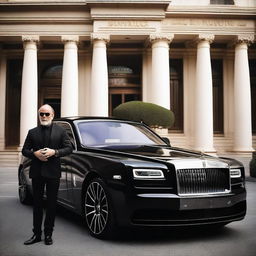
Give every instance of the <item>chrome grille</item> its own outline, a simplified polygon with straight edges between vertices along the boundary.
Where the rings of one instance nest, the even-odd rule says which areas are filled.
[[[230,182],[229,169],[211,168],[203,168],[199,169],[177,169],[178,193],[180,195],[188,195],[209,194],[222,193],[226,193],[230,192]]]

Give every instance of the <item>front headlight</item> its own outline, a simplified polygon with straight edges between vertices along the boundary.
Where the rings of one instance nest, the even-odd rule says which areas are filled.
[[[241,176],[241,170],[237,168],[235,169],[230,169],[230,177],[233,178],[240,178]]]
[[[133,169],[133,175],[134,179],[141,179],[145,180],[152,179],[165,179],[164,176],[163,171],[158,169]]]

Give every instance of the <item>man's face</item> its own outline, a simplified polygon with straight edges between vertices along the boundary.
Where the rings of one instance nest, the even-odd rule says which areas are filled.
[[[39,118],[40,124],[44,126],[48,126],[51,125],[52,121],[54,117],[54,115],[53,111],[50,107],[46,105],[47,106],[43,106],[39,109],[38,114],[39,112]]]

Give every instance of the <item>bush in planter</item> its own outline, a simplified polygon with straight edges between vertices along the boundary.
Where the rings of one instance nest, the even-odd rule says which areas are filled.
[[[155,104],[138,101],[131,101],[122,104],[116,107],[113,111],[113,113],[114,117],[136,121],[143,122],[149,126],[155,128],[168,128],[172,126],[175,120],[173,112],[167,109]]]
[[[252,160],[250,162],[250,176],[252,177],[256,177],[256,152],[254,152],[253,155]]]

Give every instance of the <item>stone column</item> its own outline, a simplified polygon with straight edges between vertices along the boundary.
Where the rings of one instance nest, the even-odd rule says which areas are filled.
[[[248,44],[253,41],[253,37],[238,36],[237,39],[235,50],[234,78],[234,135],[233,150],[240,152],[249,152],[253,151],[252,144],[251,109],[251,100],[250,79],[248,59]]]
[[[175,36],[172,34],[150,34],[150,40],[152,44],[152,72],[151,91],[150,89],[148,100],[152,103],[159,105],[165,108],[170,109],[170,82],[169,59],[169,44]]]
[[[22,75],[21,96],[21,102],[20,125],[20,145],[21,147],[24,143],[28,130],[36,126],[37,126],[38,97],[38,83],[37,64],[38,66],[37,59],[37,43],[39,40],[39,36],[22,36],[24,47],[24,55]]]
[[[211,62],[210,51],[210,43],[214,40],[214,35],[208,35],[200,34],[197,39],[197,52],[196,75],[196,81],[194,93],[195,93],[194,98],[195,96],[194,121],[194,148],[201,151],[208,152],[215,152],[213,145],[213,105],[212,82]]]
[[[91,94],[90,101],[90,109],[91,115],[96,116],[108,116],[108,73],[107,60],[106,45],[109,41],[110,37],[106,34],[100,34],[92,33],[91,37],[93,44],[92,68],[91,73],[91,81],[90,96]]]
[[[4,150],[5,146],[5,116],[6,110],[5,112],[6,100],[6,57],[0,49],[0,93],[1,91],[0,98],[0,113],[2,113],[0,116],[0,150]]]
[[[62,36],[62,40],[64,43],[64,51],[63,64],[62,77],[61,100],[61,117],[74,116],[78,116],[78,51],[77,44],[79,40],[79,36]]]

